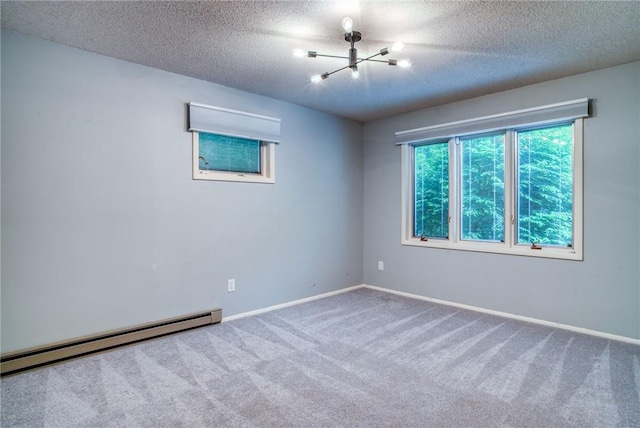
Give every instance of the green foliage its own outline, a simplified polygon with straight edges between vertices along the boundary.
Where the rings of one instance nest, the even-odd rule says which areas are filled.
[[[433,237],[444,238],[448,237],[449,197],[449,162],[448,141],[415,147],[415,166],[414,187],[415,191],[414,236],[423,237]]]
[[[469,240],[504,241],[504,133],[461,140],[462,163],[461,170],[461,197],[462,201],[461,230],[462,239]]]
[[[573,232],[572,227],[573,178],[572,169],[573,162],[572,149],[572,125],[566,125],[549,128],[537,129],[518,133],[518,182],[518,242],[565,246],[572,245]]]
[[[530,244],[572,246],[573,159],[572,148],[572,124],[517,132],[517,175],[516,180],[517,204],[516,210],[517,232],[517,242]],[[504,241],[504,197],[505,135],[501,133],[461,139],[460,152],[461,238],[467,240]],[[449,234],[449,154],[447,141],[415,147],[414,172],[415,209],[414,216],[414,235],[418,237],[433,237],[446,238]]]

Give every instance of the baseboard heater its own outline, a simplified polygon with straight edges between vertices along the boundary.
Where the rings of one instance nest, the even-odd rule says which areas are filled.
[[[190,329],[211,324],[220,323],[222,318],[222,312],[220,308],[214,310],[177,317],[97,334],[13,352],[5,353],[0,356],[0,374],[4,375],[100,351]]]

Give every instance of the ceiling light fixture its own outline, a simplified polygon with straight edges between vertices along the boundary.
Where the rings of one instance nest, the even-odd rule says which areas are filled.
[[[389,54],[389,52],[400,52],[405,45],[399,41],[393,44],[391,48],[385,47],[375,54],[365,58],[361,58],[357,56],[357,50],[354,44],[362,39],[362,33],[353,30],[353,22],[351,18],[345,17],[342,21],[342,26],[345,32],[344,36],[345,40],[350,43],[349,56],[340,56],[319,54],[315,51],[307,51],[306,56],[310,58],[325,57],[345,59],[349,61],[348,65],[330,72],[326,72],[322,74],[316,74],[311,77],[311,82],[315,84],[319,83],[323,80],[327,79],[330,75],[342,70],[349,68],[352,72],[352,78],[357,79],[360,77],[359,64],[365,61],[385,63],[392,66],[398,66],[403,68],[407,68],[411,66],[411,62],[407,59],[399,60],[392,59],[386,60],[372,59],[378,56],[383,56]],[[304,57],[306,52],[300,49],[296,49],[292,54],[297,57]]]

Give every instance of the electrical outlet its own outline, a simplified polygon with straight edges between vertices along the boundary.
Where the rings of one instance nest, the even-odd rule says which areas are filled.
[[[378,261],[378,270],[380,271],[384,271],[384,262],[382,261]]]
[[[227,284],[228,292],[235,292],[236,288],[235,279],[229,279]]]

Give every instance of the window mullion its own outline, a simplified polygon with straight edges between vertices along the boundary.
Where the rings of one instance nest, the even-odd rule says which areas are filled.
[[[460,240],[460,224],[461,218],[460,205],[460,189],[461,181],[459,173],[460,169],[460,142],[458,138],[453,138],[449,140],[450,159],[449,184],[449,199],[450,203],[449,210],[449,241],[453,243],[458,243]]]
[[[515,185],[516,173],[515,169],[517,164],[516,160],[517,152],[515,145],[515,131],[507,129],[505,137],[505,157],[504,180],[504,191],[505,205],[504,209],[505,221],[505,245],[512,248],[515,244],[515,227],[517,222],[515,218],[516,208],[516,198]]]

